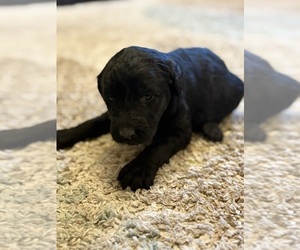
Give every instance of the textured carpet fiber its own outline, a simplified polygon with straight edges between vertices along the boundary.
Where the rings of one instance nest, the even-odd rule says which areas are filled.
[[[57,222],[57,241],[58,249],[242,249],[243,239],[243,110],[242,106],[222,124],[225,134],[225,140],[221,143],[214,143],[204,140],[201,135],[194,134],[191,143],[185,150],[181,151],[159,170],[154,186],[149,190],[139,190],[134,193],[129,190],[122,191],[116,178],[119,170],[141,150],[140,146],[119,145],[112,140],[110,134],[93,141],[79,143],[69,150],[58,151]],[[58,9],[58,65],[57,69],[58,75],[58,129],[73,126],[104,111],[105,107],[96,89],[96,77],[110,57],[122,48],[131,45],[140,45],[166,51],[180,47],[201,46],[210,48],[221,56],[227,63],[229,68],[241,77],[243,73],[243,16],[238,7],[230,11],[221,6],[218,11],[210,6],[201,5],[201,1],[176,1],[171,5],[168,0],[165,4],[153,1],[124,1],[120,2],[94,3]]]
[[[300,102],[299,98],[292,106],[277,116],[267,121],[262,127],[268,132],[268,140],[264,143],[246,143],[244,155],[245,161],[245,249],[300,249],[300,232],[299,228],[300,222],[300,191],[299,187],[300,179]],[[278,70],[300,81],[299,62],[300,53],[299,48],[300,31],[293,31],[294,24],[300,22],[299,15],[294,10],[300,10],[300,4],[296,1],[278,1],[277,5],[268,1],[262,1],[272,8],[263,9],[260,1],[256,1],[255,8],[247,8],[245,19],[245,48],[268,60]]]
[[[1,85],[0,104],[0,130],[26,127],[55,118],[56,108],[55,109],[56,82],[55,75],[56,65],[55,56],[56,44],[55,27],[56,7],[54,3],[43,5],[0,7],[1,46],[0,55],[0,66],[2,72],[0,78]],[[56,236],[55,231],[55,211],[56,207],[55,192],[56,171],[55,166],[55,141],[34,143],[22,149],[16,150],[6,150],[0,151],[0,191],[1,195],[0,208],[0,249],[55,249]]]

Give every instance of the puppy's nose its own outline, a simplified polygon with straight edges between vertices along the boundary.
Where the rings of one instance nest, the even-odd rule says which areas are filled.
[[[122,128],[118,130],[120,131],[119,132],[122,137],[127,139],[131,139],[131,137],[135,135],[135,133],[134,129],[130,128]]]

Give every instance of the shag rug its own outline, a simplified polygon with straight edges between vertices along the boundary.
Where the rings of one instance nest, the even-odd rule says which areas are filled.
[[[262,125],[269,136],[265,143],[245,143],[244,153],[245,171],[245,225],[245,249],[300,249],[300,191],[299,187],[300,179],[300,97],[294,103],[294,104],[277,116],[270,119]],[[274,5],[274,1],[255,1],[246,5],[245,18],[245,48],[269,61],[277,70],[300,81],[300,52],[299,48],[300,32],[292,27],[300,21],[299,13],[300,5],[299,1],[278,1]]]
[[[55,119],[56,114],[56,7],[54,3],[7,7],[0,7],[1,44],[0,57],[1,72],[0,79],[1,84],[0,105],[0,135],[2,130],[20,128]],[[0,191],[1,195],[0,208],[0,249],[55,249],[56,237],[56,199],[55,195],[56,185],[55,141],[37,142],[22,149],[6,150],[0,150]]]
[[[150,190],[122,191],[116,179],[119,169],[139,152],[141,148],[115,144],[108,134],[94,141],[78,143],[73,149],[57,152],[57,177],[56,175],[55,142],[36,142],[20,150],[0,150],[0,190],[1,194],[0,211],[0,249],[56,249],[56,216],[57,220],[57,249],[281,249],[300,249],[299,213],[300,209],[299,174],[300,136],[300,102],[298,99],[290,108],[263,125],[269,136],[265,143],[246,143],[243,150],[243,105],[221,125],[226,133],[224,142],[217,144],[205,141],[202,136],[195,133],[189,146],[174,156],[159,172],[154,185]],[[243,77],[243,46],[270,61],[277,69],[299,80],[299,55],[298,44],[300,34],[295,25],[299,22],[298,5],[294,0],[292,9],[287,7],[289,1],[264,1],[264,9],[261,1],[255,0],[253,9],[249,8],[250,1],[246,1],[246,25],[243,33],[242,1],[174,0],[152,1],[109,1],[59,8],[57,16],[57,78],[58,128],[66,128],[75,125],[104,111],[105,107],[96,90],[96,76],[111,56],[123,47],[135,44],[167,51],[179,47],[198,46],[209,47],[222,57],[232,71]],[[53,3],[0,8],[1,38],[0,64],[2,70],[0,103],[1,130],[29,126],[55,118],[56,34],[55,30],[56,8]],[[275,11],[268,8],[279,5],[283,7]],[[57,204],[54,196],[57,187]],[[243,222],[246,233],[243,237]]]
[[[140,146],[119,145],[113,141],[110,135],[105,135],[95,140],[76,144],[72,149],[58,151],[57,156],[58,175],[57,180],[57,249],[243,249],[243,239],[244,184],[243,175],[243,105],[221,124],[226,136],[222,143],[207,142],[200,134],[194,134],[189,146],[172,157],[169,164],[165,164],[159,171],[153,187],[149,190],[139,190],[134,193],[128,189],[123,191],[116,179],[119,170],[141,150]],[[105,106],[98,93],[96,81],[97,76],[111,56],[124,47],[132,45],[138,45],[167,51],[181,47],[201,46],[210,48],[224,59],[230,69],[243,79],[243,14],[237,0],[231,3],[231,9],[220,1],[215,1],[215,6],[208,1],[139,1],[123,1],[101,2],[58,8],[57,29],[57,106],[58,129],[65,128],[76,125],[105,111]]]

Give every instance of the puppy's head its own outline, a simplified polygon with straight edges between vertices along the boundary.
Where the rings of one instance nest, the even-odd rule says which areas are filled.
[[[169,59],[166,55],[155,50],[138,47],[130,47],[122,50],[110,59],[98,77],[98,88],[107,106],[109,115],[111,122],[111,133],[114,140],[121,143],[133,144],[132,145],[151,142],[157,130],[161,118],[168,106],[172,97],[179,94],[179,89],[177,85],[177,80],[180,75],[180,68],[174,61]]]

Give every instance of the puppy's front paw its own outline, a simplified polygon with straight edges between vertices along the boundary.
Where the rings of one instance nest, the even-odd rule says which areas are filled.
[[[57,131],[57,135],[56,144],[57,150],[61,149],[65,149],[66,148],[71,147],[76,143],[75,138],[75,136],[73,134],[71,129],[62,129],[64,130],[59,130]]]
[[[203,133],[207,138],[208,139],[212,141],[222,141],[223,139],[223,133],[221,129],[219,128],[218,124],[213,122],[208,122],[210,123],[205,123],[202,128],[203,132]]]
[[[150,165],[133,160],[123,167],[120,172],[118,176],[118,180],[119,180],[122,187],[122,189],[124,189],[129,186],[133,192],[140,188],[143,189],[148,189],[153,185],[156,173],[156,172],[155,168],[151,167]]]

